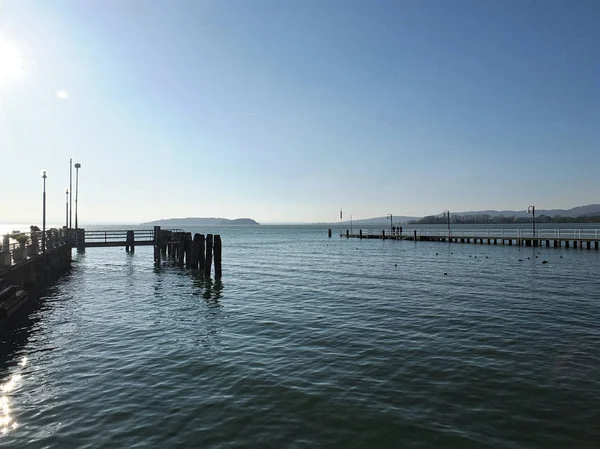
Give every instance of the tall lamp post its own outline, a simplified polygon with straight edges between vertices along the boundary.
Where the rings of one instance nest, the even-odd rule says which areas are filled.
[[[444,213],[447,219],[447,225],[448,235],[450,235],[450,212],[449,210],[445,210]]]
[[[387,217],[388,218],[390,219],[390,235],[391,235],[393,231],[392,230],[392,226],[393,226],[392,222],[393,218],[392,214],[388,214]]]
[[[69,203],[70,201],[69,214],[69,220],[68,229],[72,228],[72,158],[70,158],[70,183],[69,188],[70,194],[70,198]]]
[[[42,241],[42,251],[44,255],[46,252],[46,236],[45,232],[46,224],[46,179],[48,175],[48,171],[44,169],[41,170],[41,175],[43,179],[43,206]]]
[[[534,205],[530,205],[528,208],[528,214],[531,213],[532,213],[532,223],[533,237],[535,237],[535,207]]]
[[[75,207],[75,229],[78,229],[78,178],[78,172],[80,167],[81,169],[81,164],[76,162],[75,166],[76,170],[76,186]]]
[[[68,216],[69,208],[69,188],[65,189],[66,199],[66,227],[68,230],[68,222],[69,214]]]

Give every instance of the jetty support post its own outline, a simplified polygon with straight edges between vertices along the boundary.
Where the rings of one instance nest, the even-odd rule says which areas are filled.
[[[214,254],[215,278],[219,280],[222,276],[222,243],[220,235],[214,235]]]
[[[210,277],[211,270],[212,266],[213,246],[213,234],[206,234],[206,247],[205,262],[204,273],[206,277]]]
[[[161,228],[160,226],[154,226],[154,260],[156,263],[160,263],[161,259],[161,255],[160,248],[162,239]]]
[[[198,269],[199,258],[200,246],[200,234],[195,233],[193,238],[190,267],[194,270]]]
[[[135,250],[134,245],[134,231],[129,229],[126,233],[126,244],[125,249],[127,253],[132,252],[132,254]]]
[[[359,231],[359,238],[362,239],[363,237],[363,232],[361,228]]]
[[[204,271],[206,263],[205,248],[206,240],[204,234],[200,234],[199,242],[199,246],[198,259],[199,265],[198,270],[202,273],[204,273]]]
[[[179,235],[178,256],[178,265],[183,268],[185,255],[186,237],[186,233],[184,232],[180,232]]]
[[[330,227],[328,230],[328,238],[331,238],[332,236],[332,231]]]
[[[349,236],[349,231],[347,228],[346,233],[346,237],[348,240]]]
[[[186,268],[190,268],[191,264],[191,258],[193,239],[192,241],[192,236],[190,232],[189,232],[185,234],[186,236],[186,241],[185,246],[186,244],[185,250]]]

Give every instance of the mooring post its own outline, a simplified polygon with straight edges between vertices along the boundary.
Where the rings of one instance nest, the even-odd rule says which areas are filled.
[[[194,236],[192,246],[191,259],[191,263],[190,265],[192,269],[197,270],[198,268],[199,257],[200,243],[200,234],[195,233]]]
[[[362,239],[363,237],[363,233],[362,229],[360,230],[359,231],[359,238]]]
[[[332,231],[330,227],[328,230],[328,237],[331,238],[332,236]]]
[[[161,256],[160,247],[162,239],[161,238],[161,227],[159,226],[154,226],[154,236],[153,234],[154,240],[154,261],[158,263],[160,263],[161,259]]]
[[[218,279],[222,277],[222,263],[221,265],[222,259],[221,257],[222,253],[222,244],[220,235],[214,235],[214,256],[215,274],[215,278]]]
[[[417,232],[416,228],[413,232],[414,237],[414,241],[417,241]]]
[[[184,263],[185,253],[186,237],[186,233],[182,231],[179,235],[179,239],[178,258],[178,262],[179,266],[183,267]]]
[[[207,234],[206,237],[206,252],[204,272],[206,277],[210,277],[211,269],[212,265],[213,245],[213,235],[211,234]]]
[[[191,233],[187,232],[189,233],[186,233],[186,245],[185,254],[186,264],[186,268],[190,268],[191,264],[191,260],[192,246],[193,242]]]
[[[169,240],[168,237],[169,231],[167,231],[161,230],[160,237],[160,250],[161,256],[162,258],[166,258],[167,254],[167,249],[166,244],[165,242]]]
[[[346,237],[348,240],[349,236],[349,231],[347,228],[346,233]]]
[[[199,245],[198,257],[199,267],[198,266],[199,271],[203,273],[206,264],[205,249],[205,236],[202,234],[200,234]]]
[[[129,229],[126,233],[126,252],[130,252],[130,250],[133,254],[134,250],[134,231]]]

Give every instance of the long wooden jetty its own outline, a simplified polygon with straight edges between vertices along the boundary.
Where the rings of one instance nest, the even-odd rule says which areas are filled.
[[[364,230],[352,231],[348,230],[340,232],[340,237],[366,239],[400,240],[482,244],[495,245],[499,244],[512,246],[539,247],[574,248],[599,250],[600,242],[600,229],[539,229],[534,232],[521,229],[474,229],[470,230],[464,229],[446,230],[413,229],[400,231],[384,230]],[[331,229],[328,236],[331,237]]]
[[[162,230],[158,225],[152,229],[89,231],[82,229],[51,229],[43,232],[36,229],[26,233],[17,232],[3,236],[0,242],[0,331],[8,328],[8,320],[17,315],[17,311],[27,310],[33,299],[41,293],[43,289],[67,271],[71,265],[71,253],[73,248],[84,251],[88,248],[111,247],[124,247],[128,253],[134,253],[137,246],[154,246],[154,262],[159,265],[163,259],[170,260],[179,266],[193,270],[206,278],[210,278],[214,262],[214,276],[217,281],[222,277],[222,244],[220,235],[206,234],[191,234],[180,229],[172,230]]]

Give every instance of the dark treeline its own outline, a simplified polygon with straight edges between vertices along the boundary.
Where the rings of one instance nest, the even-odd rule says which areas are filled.
[[[451,215],[450,224],[508,224],[531,223],[532,219],[531,216],[526,217],[506,216],[500,215],[496,216],[492,216],[485,214],[478,214],[474,215]],[[600,223],[600,215],[590,216],[568,217],[557,215],[551,217],[546,215],[538,215],[535,219],[536,223]],[[447,224],[447,216],[437,215],[434,216],[427,216],[417,220],[410,221],[409,224]]]

